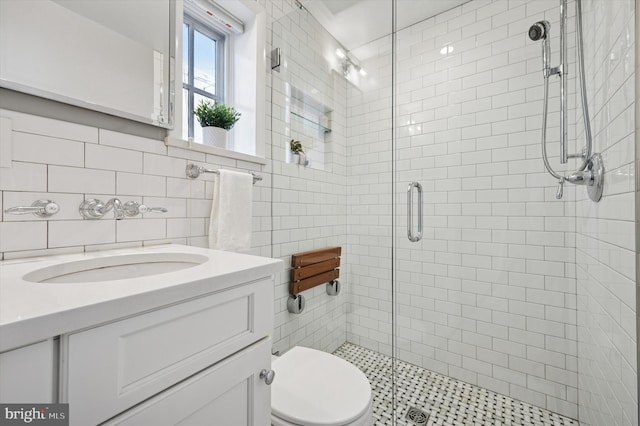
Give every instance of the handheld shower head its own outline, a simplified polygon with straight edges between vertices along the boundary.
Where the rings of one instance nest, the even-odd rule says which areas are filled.
[[[529,28],[528,34],[530,39],[534,41],[543,40],[547,39],[549,33],[550,25],[548,21],[538,21]]]

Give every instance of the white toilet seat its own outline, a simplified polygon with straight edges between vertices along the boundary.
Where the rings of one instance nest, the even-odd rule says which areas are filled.
[[[272,363],[272,368],[276,373],[276,378],[272,384],[271,423],[276,426],[370,426],[372,422],[372,394],[370,384],[366,377],[357,367],[338,357],[321,351],[303,347],[294,347]]]
[[[355,421],[342,426],[369,426],[373,425],[373,414],[372,416],[373,408],[372,410],[373,398],[366,410],[365,416],[361,417]],[[300,424],[292,423],[277,417],[272,414],[271,417],[271,426],[301,426]]]

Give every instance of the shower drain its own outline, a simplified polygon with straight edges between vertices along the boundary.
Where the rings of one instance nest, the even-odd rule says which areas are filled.
[[[416,425],[426,425],[430,414],[428,414],[419,409],[414,407],[410,407],[405,417],[408,420]]]

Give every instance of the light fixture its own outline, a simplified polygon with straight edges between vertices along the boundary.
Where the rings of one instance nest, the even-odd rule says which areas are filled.
[[[340,48],[336,48],[336,56],[341,59],[342,59],[341,64],[342,73],[345,78],[348,78],[352,71],[354,70],[362,76],[366,76],[367,72],[359,65],[353,61],[345,51]]]

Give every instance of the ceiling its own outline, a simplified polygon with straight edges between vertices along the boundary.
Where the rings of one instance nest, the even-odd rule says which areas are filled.
[[[302,5],[349,51],[353,51],[373,41],[392,33],[392,0],[301,0]],[[471,0],[397,0],[397,29],[402,29],[458,6]]]

